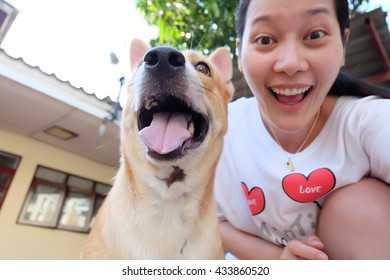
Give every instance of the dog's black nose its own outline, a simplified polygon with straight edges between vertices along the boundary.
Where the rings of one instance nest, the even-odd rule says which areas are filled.
[[[147,68],[155,68],[161,70],[170,70],[178,68],[184,66],[186,61],[184,55],[180,52],[173,48],[169,47],[155,47],[145,54],[144,59]]]

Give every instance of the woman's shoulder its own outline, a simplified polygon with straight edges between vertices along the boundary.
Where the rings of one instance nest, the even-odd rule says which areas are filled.
[[[240,98],[235,100],[229,103],[228,108],[228,113],[230,118],[232,117],[236,117],[239,115],[247,113],[248,111],[257,110],[258,110],[258,108],[256,100],[254,97],[246,98],[247,97],[242,97]]]
[[[390,125],[389,118],[390,120],[390,99],[386,99],[379,97],[375,96],[359,97],[355,97],[341,96],[338,100],[335,106],[332,114],[333,116],[332,120],[340,124],[339,125],[343,124],[354,127],[356,129],[373,127],[377,127],[377,125],[383,126],[386,125],[386,126]]]
[[[254,129],[254,124],[261,120],[259,116],[258,109],[257,101],[254,97],[248,98],[243,97],[235,100],[229,103],[228,110],[228,127],[227,132],[225,138],[225,144],[230,146],[229,142],[235,143],[240,139],[242,140],[243,135],[252,134]]]
[[[229,109],[235,109],[244,107],[249,106],[252,104],[256,103],[256,99],[253,97],[241,97],[229,103]]]
[[[376,114],[380,113],[381,114],[385,112],[386,114],[390,114],[389,105],[390,107],[390,99],[387,99],[372,95],[373,96],[361,97],[341,96],[338,100],[336,107],[340,110],[345,110],[350,111],[354,113],[361,114]]]

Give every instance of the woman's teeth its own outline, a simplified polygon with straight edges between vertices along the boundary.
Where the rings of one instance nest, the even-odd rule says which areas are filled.
[[[308,87],[300,88],[287,88],[283,89],[279,88],[271,88],[271,89],[274,93],[287,96],[291,96],[301,94],[307,92],[310,88],[310,86],[306,86]]]

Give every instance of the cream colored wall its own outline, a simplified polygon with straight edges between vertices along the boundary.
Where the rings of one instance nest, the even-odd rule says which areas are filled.
[[[1,150],[21,156],[22,158],[4,202],[0,211],[0,259],[77,259],[80,251],[86,239],[87,234],[54,229],[49,229],[40,227],[17,224],[17,219],[35,171],[37,165],[41,165],[79,176],[105,183],[111,184],[111,180],[115,174],[115,168],[104,165],[40,142],[15,134],[0,129],[0,150]]]

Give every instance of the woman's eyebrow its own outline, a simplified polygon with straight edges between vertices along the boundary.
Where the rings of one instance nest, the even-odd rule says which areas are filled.
[[[330,10],[324,7],[319,7],[317,8],[313,8],[308,10],[303,13],[304,16],[315,16],[319,14],[323,14],[327,15],[330,14]],[[266,15],[260,15],[254,18],[252,22],[252,26],[253,25],[260,22],[273,21],[275,17],[274,15],[264,14]]]
[[[253,19],[252,24],[253,25],[254,25],[260,22],[272,21],[273,17],[270,15],[260,15],[262,16],[258,16]]]
[[[320,8],[315,8],[307,10],[304,14],[305,15],[310,16],[314,16],[320,14],[330,14],[330,13],[329,9],[328,9],[324,7],[318,7]]]

